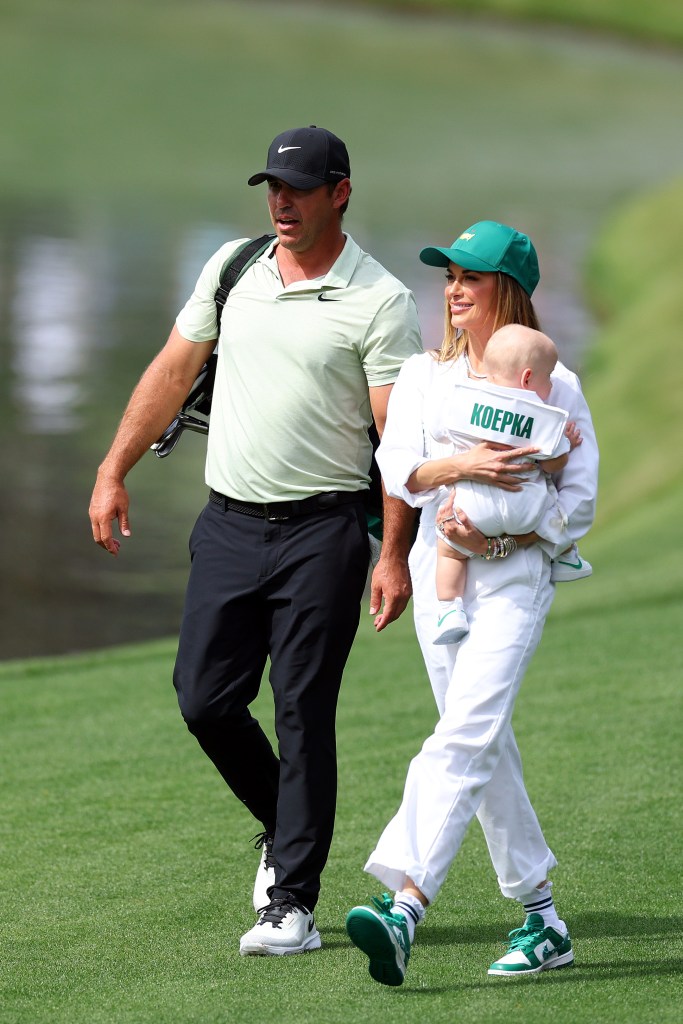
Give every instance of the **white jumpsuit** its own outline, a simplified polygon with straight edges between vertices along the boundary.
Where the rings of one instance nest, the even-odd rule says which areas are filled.
[[[449,453],[449,448],[434,442],[425,426],[429,410],[442,400],[444,388],[467,378],[463,359],[442,365],[427,353],[407,359],[392,392],[386,425],[378,459],[388,492],[422,509],[419,531],[409,559],[412,580],[416,630],[441,718],[433,732],[409,766],[402,803],[382,834],[364,869],[390,888],[401,889],[408,875],[431,903],[436,897],[474,815],[481,823],[502,893],[512,899],[528,895],[556,864],[525,790],[520,758],[511,724],[514,702],[527,666],[539,642],[555,590],[549,581],[549,562],[563,549],[546,542],[523,548],[503,560],[470,559],[464,601],[471,631],[458,646],[435,646],[432,641],[437,612],[435,586],[436,538],[434,527],[436,512],[447,492],[442,488],[413,495],[404,486],[418,465]],[[567,537],[574,542],[586,533],[594,518],[598,455],[592,420],[575,375],[558,363],[549,402],[568,411],[570,420],[575,420],[584,439],[556,481],[563,508],[568,518]],[[543,524],[536,531],[543,537]]]

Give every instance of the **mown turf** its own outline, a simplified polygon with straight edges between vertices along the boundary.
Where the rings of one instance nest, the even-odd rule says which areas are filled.
[[[471,1021],[504,1021],[515,1011],[536,1022],[559,1014],[575,1021],[676,1021],[681,918],[672,897],[679,866],[677,831],[681,736],[673,723],[682,661],[670,634],[682,612],[680,598],[667,604],[553,616],[519,702],[516,720],[529,788],[561,866],[555,873],[557,900],[575,935],[577,968],[520,984],[487,979],[484,970],[519,917],[515,905],[500,898],[478,828],[474,827],[416,944],[406,984],[397,992],[375,986],[342,930],[345,910],[377,889],[360,869],[373,842],[398,800],[407,763],[435,717],[408,618],[378,638],[365,620],[348,671],[339,714],[340,799],[337,830],[318,913],[324,951],[285,961],[242,959],[236,954],[238,937],[253,921],[248,898],[257,856],[248,839],[258,830],[245,810],[231,800],[179,720],[168,678],[173,654],[172,642],[85,657],[0,666],[4,713],[1,764],[6,794],[3,815],[3,1004],[8,1022],[248,1022],[275,998],[279,1012],[305,1022],[341,1022],[359,1014],[373,1023],[389,1012],[395,1021],[451,1021],[454,1011]],[[270,720],[269,694],[263,692],[259,711]]]
[[[607,322],[589,377],[607,481],[600,520],[581,548],[596,568],[591,580],[560,586],[542,644],[520,695],[515,718],[529,789],[559,863],[555,895],[575,939],[577,967],[530,980],[487,979],[485,970],[520,917],[515,904],[500,898],[478,826],[470,831],[442,893],[418,935],[406,983],[397,991],[377,987],[343,932],[345,910],[378,889],[362,871],[363,860],[398,801],[408,761],[434,723],[435,713],[408,616],[377,637],[366,614],[349,664],[339,712],[340,795],[337,829],[317,915],[325,950],[289,960],[240,959],[237,938],[252,922],[250,890],[258,855],[248,842],[258,827],[229,795],[180,722],[169,678],[175,645],[169,641],[82,657],[0,664],[3,705],[0,769],[4,782],[2,837],[3,968],[0,1004],[8,1024],[248,1022],[270,1010],[303,1022],[383,1021],[504,1022],[513,1014],[533,1023],[557,1017],[575,1022],[675,1022],[681,1018],[682,919],[676,894],[680,872],[681,713],[680,704],[683,546],[676,531],[682,487],[679,459],[667,463],[657,498],[639,490],[653,436],[650,402],[635,404],[630,419],[643,444],[623,444],[625,396],[647,392],[650,385],[638,358],[644,337],[625,328],[616,339],[614,322],[623,315],[627,326],[647,314],[647,291],[633,286],[634,267],[644,266],[653,280],[664,282],[669,274],[669,232],[680,233],[681,188],[635,204],[614,221],[593,255]],[[675,320],[650,316],[659,365],[678,366]],[[272,711],[267,685],[258,700],[258,713],[270,726]],[[680,427],[672,420],[667,440],[675,451]]]
[[[174,644],[165,642],[82,657],[0,664],[0,771],[3,781],[0,865],[1,927],[0,1020],[5,1024],[204,1024],[278,1018],[318,1024],[432,1021],[509,1022],[675,1022],[681,1017],[680,802],[681,777],[680,648],[683,562],[679,525],[683,483],[679,407],[683,187],[677,184],[615,216],[596,248],[588,277],[595,302],[606,319],[586,381],[604,456],[599,524],[581,548],[596,568],[593,579],[560,588],[543,642],[520,695],[515,720],[532,797],[559,861],[555,894],[576,941],[577,967],[532,980],[502,981],[484,975],[506,932],[520,921],[515,905],[499,897],[480,832],[474,826],[416,944],[406,984],[396,992],[374,985],[343,932],[344,911],[376,890],[361,864],[399,799],[407,763],[436,717],[408,617],[377,638],[366,616],[348,669],[339,714],[340,797],[337,829],[318,913],[324,951],[284,961],[241,959],[236,954],[238,936],[253,922],[248,895],[257,858],[248,841],[258,828],[226,792],[179,720],[169,679]],[[259,712],[270,720],[267,688],[259,699]]]

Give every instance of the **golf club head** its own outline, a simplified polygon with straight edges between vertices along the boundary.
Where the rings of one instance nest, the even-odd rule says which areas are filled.
[[[156,442],[149,447],[159,459],[169,455],[175,448],[182,434],[186,430],[199,433],[207,434],[209,427],[208,420],[202,420],[181,412],[173,421]]]

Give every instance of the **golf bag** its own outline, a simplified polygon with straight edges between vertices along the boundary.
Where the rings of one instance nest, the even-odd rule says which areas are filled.
[[[215,351],[201,369],[186,399],[177,415],[158,440],[150,446],[158,458],[164,458],[174,450],[182,434],[186,430],[202,433],[208,433],[209,420],[215,377],[217,358]],[[217,337],[220,332],[220,324],[223,308],[230,291],[248,268],[265,250],[274,237],[271,233],[249,241],[236,251],[224,266],[221,274],[220,283],[215,295],[217,319]]]

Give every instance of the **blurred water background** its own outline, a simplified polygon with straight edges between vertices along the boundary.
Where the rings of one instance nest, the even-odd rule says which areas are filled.
[[[203,481],[204,439],[187,435],[168,461],[146,456],[129,476],[133,535],[116,561],[92,543],[86,509],[94,476],[133,385],[167,335],[204,262],[223,241],[268,230],[264,190],[246,187],[247,176],[263,167],[269,140],[282,129],[308,123],[326,126],[344,138],[350,150],[354,190],[345,229],[415,291],[426,346],[441,341],[441,276],[418,263],[417,253],[424,244],[446,244],[477,219],[491,218],[514,224],[531,234],[540,253],[542,276],[536,304],[566,363],[580,372],[595,327],[585,301],[584,261],[597,231],[620,201],[682,173],[683,137],[680,131],[681,58],[668,52],[561,30],[503,27],[458,14],[430,16],[263,2],[124,0],[112,6],[77,0],[25,0],[0,7],[0,313],[0,476],[2,480],[0,658],[61,653],[173,634],[177,629],[187,568],[187,536],[207,494]]]

